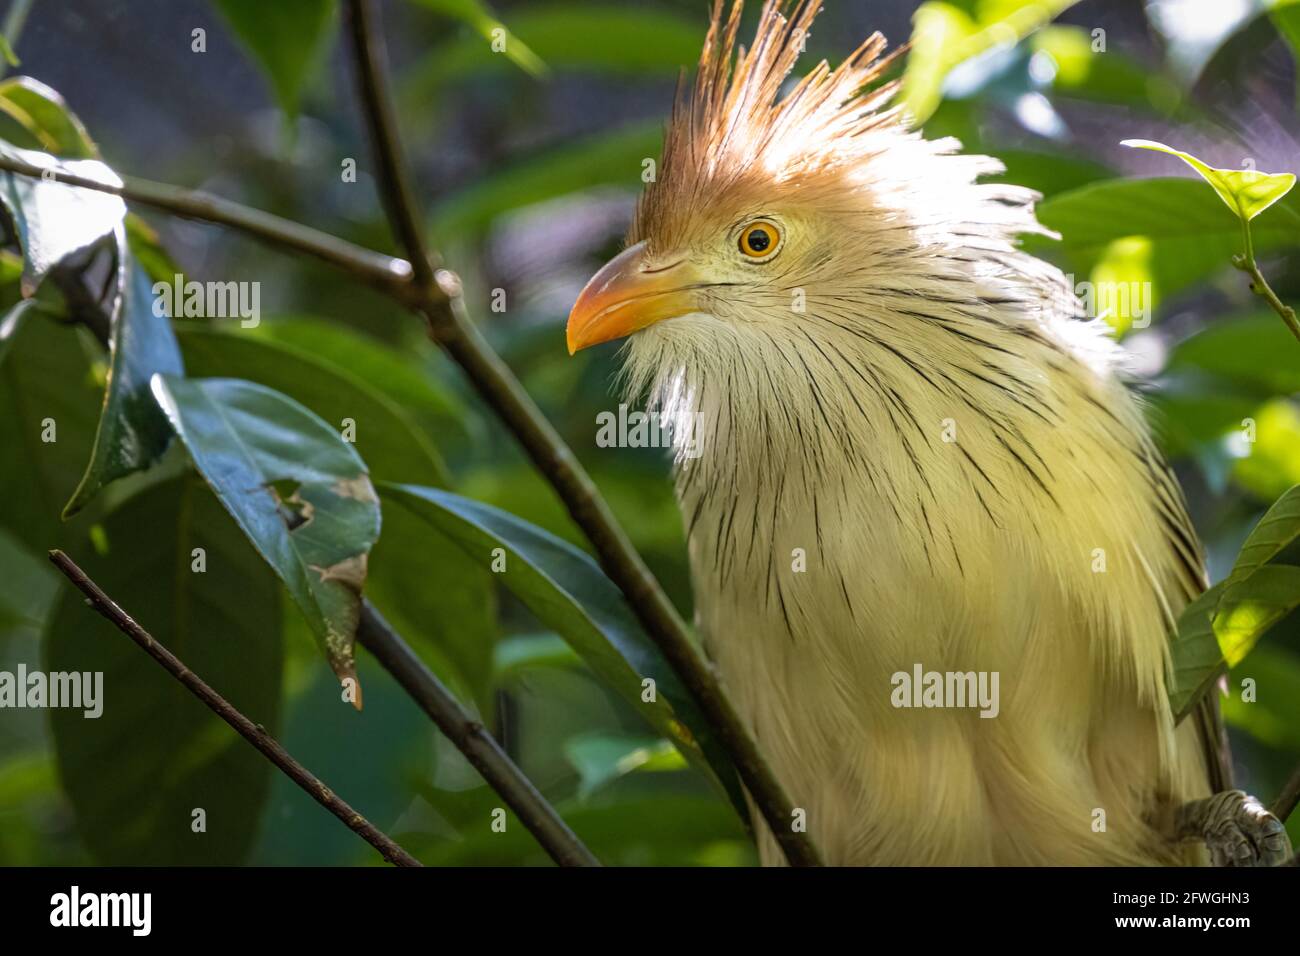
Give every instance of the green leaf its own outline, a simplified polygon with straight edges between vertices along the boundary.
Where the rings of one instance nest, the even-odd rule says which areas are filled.
[[[335,0],[275,0],[274,4],[260,0],[213,0],[240,40],[248,49],[269,80],[278,103],[288,118],[296,117],[304,88],[323,64],[334,29],[336,10]]]
[[[1248,536],[1238,555],[1232,571],[1226,580],[1227,586],[1234,586],[1244,581],[1300,540],[1300,485],[1295,485],[1284,493],[1269,509]]]
[[[564,746],[565,757],[579,774],[579,798],[585,800],[597,791],[619,778],[635,771],[667,771],[684,769],[686,765],[680,754],[669,741],[655,737],[616,735],[597,732],[570,739]]]
[[[17,68],[21,63],[8,40],[3,34],[0,34],[0,55],[10,67]]]
[[[31,297],[51,269],[73,254],[114,235],[127,212],[120,196],[94,190],[70,186],[0,170],[0,203],[8,214],[25,257],[21,291],[24,297]],[[60,161],[46,153],[20,149],[0,141],[0,156],[42,168],[66,173],[116,186],[122,186],[121,180],[103,163],[92,160]]]
[[[102,673],[102,716],[88,720],[78,708],[49,710],[63,787],[75,810],[79,834],[99,863],[122,865],[233,865],[243,862],[256,837],[273,767],[120,631],[87,606],[81,594],[66,584],[45,636],[45,671]],[[77,555],[87,573],[151,633],[242,712],[274,734],[278,730],[282,663],[278,585],[201,482],[189,476],[153,487],[131,499],[104,521],[106,553]],[[194,808],[206,811],[206,833],[192,831]],[[195,549],[202,549],[205,571],[195,572]]]
[[[1295,186],[1296,178],[1294,174],[1268,174],[1253,170],[1231,170],[1211,167],[1190,154],[1154,141],[1131,139],[1123,141],[1122,145],[1167,153],[1178,157],[1198,172],[1210,185],[1223,201],[1243,222],[1249,222],[1286,195]]]
[[[328,661],[340,679],[356,678],[353,648],[368,555],[381,529],[379,504],[365,466],[355,450],[319,418],[293,400],[258,384],[232,379],[185,379],[156,375],[152,390],[198,469],[252,543],[280,577],[324,647]]]
[[[177,323],[177,331],[190,375],[197,377],[223,377],[248,379],[287,395],[339,429],[349,420],[353,423],[357,451],[376,478],[445,485],[448,479],[445,463],[427,433],[415,423],[405,410],[370,384],[368,377],[354,373],[352,369],[323,359],[319,354],[240,331],[220,331],[207,324]]]
[[[1224,719],[1230,726],[1245,730],[1258,741],[1293,754],[1300,751],[1300,658],[1277,643],[1258,645],[1246,663],[1241,666],[1234,675],[1234,681],[1248,677],[1255,681],[1257,698],[1243,701],[1241,693],[1228,694],[1221,700]]]
[[[610,804],[597,803],[560,808],[567,822],[600,860],[609,866],[690,866],[707,865],[756,866],[753,848],[735,816],[721,802],[691,795],[659,794]],[[491,832],[485,822],[456,841],[420,833],[394,834],[395,838],[430,866],[544,866],[551,862],[523,826],[511,815],[504,833]],[[478,819],[486,821],[499,801],[486,792]]]
[[[481,0],[414,0],[421,6],[448,17],[456,19],[466,24],[479,34],[487,48],[498,55],[503,55],[525,72],[534,76],[544,75],[547,71],[546,64],[496,17],[489,5]]]
[[[32,552],[40,554],[61,542],[70,529],[59,522],[62,507],[77,486],[89,459],[102,401],[103,379],[93,374],[100,351],[84,330],[64,327],[38,316],[28,316],[15,331],[8,357],[0,367],[0,446],[20,467],[0,467],[0,524],[14,533]]]
[[[672,741],[684,756],[726,789],[741,813],[745,813],[733,770],[686,690],[632,616],[619,591],[588,555],[546,532],[495,508],[436,489],[382,484],[385,498],[410,509],[455,542],[473,562],[498,570],[506,562],[496,578],[544,624],[563,636],[601,679],[640,714],[656,732]],[[645,678],[655,681],[655,700],[643,701]]]
[[[659,156],[663,130],[659,123],[633,126],[581,140],[540,154],[523,163],[495,173],[441,202],[433,212],[433,233],[446,236],[483,231],[495,217],[518,208],[601,185],[616,184],[639,189],[643,160]]]
[[[17,76],[0,81],[0,111],[20,126],[31,138],[34,147],[54,155],[72,159],[98,159],[97,147],[79,118],[71,112],[61,95],[40,81],[28,76]]]
[[[23,299],[10,308],[0,319],[0,364],[3,364],[5,358],[23,323],[31,312],[42,311],[42,304],[33,299]]]
[[[27,551],[15,537],[0,527],[0,606],[0,649],[18,632],[39,634],[58,590],[59,575],[47,561],[39,560]]]
[[[172,434],[150,393],[150,379],[156,374],[179,374],[184,372],[180,352],[167,317],[156,312],[149,277],[132,259],[126,247],[124,235],[119,230],[117,278],[118,288],[111,316],[110,361],[103,404],[92,455],[82,479],[63,511],[65,519],[79,512],[106,485],[129,474],[146,469],[165,453]]]
[[[522,39],[551,69],[591,70],[609,74],[670,76],[697,60],[702,36],[699,23],[662,10],[587,3],[559,3],[523,7],[511,12],[511,33]],[[449,82],[507,70],[507,60],[478,38],[457,37],[429,52],[408,82],[403,96],[426,101],[441,94]]]
[[[1226,582],[1214,617],[1213,626],[1224,660],[1229,668],[1239,664],[1263,635],[1300,605],[1300,567],[1276,564],[1263,566],[1236,582]]]
[[[1188,179],[1123,179],[1094,183],[1050,198],[1039,205],[1038,216],[1043,225],[1062,234],[1059,243],[1027,236],[1025,246],[1036,253],[1062,260],[1066,270],[1079,277],[1088,276],[1116,242],[1138,236],[1150,242],[1148,269],[1165,298],[1231,266],[1232,256],[1241,252],[1241,224],[1216,196],[1201,183]],[[1274,213],[1251,227],[1257,253],[1300,245],[1300,194],[1292,193],[1276,205]]]
[[[977,18],[957,3],[929,0],[918,7],[913,17],[913,31],[910,43],[911,49],[903,75],[900,101],[918,127],[929,119],[942,100],[944,81],[954,67],[999,45],[1018,42],[1044,26],[1079,0],[996,0],[979,4]]]
[[[319,667],[287,703],[281,739],[285,748],[377,827],[388,833],[413,804],[421,781],[428,779],[434,759],[436,730],[420,708],[384,670],[362,654],[360,663],[366,687],[366,707],[362,720],[340,704],[339,688]],[[328,866],[375,865],[377,854],[285,775],[274,775],[262,832],[249,864],[257,866]]]
[[[567,668],[581,664],[581,659],[561,636],[551,634],[517,635],[499,641],[494,649],[493,666],[496,680],[503,683],[531,669],[552,667]]]
[[[1170,354],[1166,369],[1171,372],[1193,371],[1214,376],[1216,389],[1221,391],[1225,384],[1260,399],[1300,392],[1300,367],[1287,345],[1295,342],[1285,327],[1277,321],[1276,313],[1271,312],[1242,319],[1217,321],[1177,344]]]
[[[371,555],[366,593],[390,623],[462,700],[474,699],[482,713],[492,713],[492,659],[498,628],[494,575],[475,562],[467,561],[455,543],[406,508],[387,500],[383,504],[383,532]]]
[[[1265,403],[1254,410],[1241,425],[1253,427],[1253,441],[1245,442],[1244,455],[1235,461],[1233,475],[1235,481],[1265,501],[1274,500],[1300,481],[1300,408],[1292,400],[1279,398]]]
[[[300,316],[266,318],[251,334],[314,355],[363,379],[416,419],[431,437],[443,436],[449,428],[466,437],[471,433],[471,411],[457,394],[441,383],[420,363],[420,352],[407,348],[395,348],[375,338],[329,320]]]
[[[1223,670],[1223,657],[1213,628],[1213,616],[1224,587],[1221,581],[1206,591],[1186,607],[1180,616],[1175,633],[1171,640],[1171,674],[1169,690],[1170,704],[1177,722],[1185,719]]]

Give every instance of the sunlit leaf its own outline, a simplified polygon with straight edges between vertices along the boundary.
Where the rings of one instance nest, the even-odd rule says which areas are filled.
[[[1133,327],[1144,328],[1150,324],[1157,301],[1157,288],[1152,269],[1153,242],[1146,236],[1131,236],[1111,242],[1102,253],[1090,275],[1093,315],[1104,320],[1121,336]]]
[[[1295,186],[1296,178],[1295,174],[1269,174],[1250,169],[1232,170],[1211,167],[1190,154],[1159,143],[1146,140],[1133,139],[1123,141],[1123,145],[1167,153],[1178,157],[1198,172],[1210,185],[1228,207],[1244,221],[1249,222],[1286,195]]]
[[[364,463],[353,448],[326,423],[294,401],[264,386],[233,379],[185,379],[157,375],[153,381],[154,395],[189,452],[195,466],[260,553],[282,579],[325,650],[328,660],[340,679],[356,678],[353,647],[370,549],[380,534],[380,507]]]
[[[1273,564],[1260,567],[1235,582],[1226,582],[1214,618],[1213,627],[1224,660],[1228,667],[1234,667],[1248,654],[1255,644],[1266,632],[1300,605],[1300,566]]]
[[[32,139],[32,146],[54,155],[70,159],[93,159],[98,157],[98,150],[86,129],[77,116],[71,112],[60,94],[36,79],[26,76],[16,76],[0,81],[0,111],[18,124]]]

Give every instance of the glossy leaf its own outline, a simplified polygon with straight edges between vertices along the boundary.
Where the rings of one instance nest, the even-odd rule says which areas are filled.
[[[1295,174],[1268,174],[1253,170],[1231,170],[1211,167],[1190,154],[1159,143],[1145,140],[1125,140],[1122,145],[1167,153],[1181,159],[1200,174],[1224,202],[1242,221],[1249,222],[1286,195],[1296,184]]]
[[[259,0],[214,0],[217,7],[268,78],[278,103],[288,117],[296,117],[303,91],[325,59],[336,19],[336,0],[276,0],[272,4]]]
[[[22,466],[0,468],[0,525],[10,530],[35,553],[42,553],[62,541],[69,530],[59,522],[61,510],[79,483],[91,454],[103,393],[102,374],[96,375],[103,353],[84,330],[60,326],[40,315],[29,315],[15,331],[7,357],[0,367],[0,444],[11,461]]]
[[[356,450],[377,478],[444,485],[448,479],[444,461],[427,433],[415,423],[405,410],[348,367],[325,360],[313,352],[240,331],[221,331],[209,325],[187,322],[178,324],[177,329],[189,374],[195,377],[225,377],[252,380],[287,395],[339,429],[349,420],[354,430]]]
[[[470,559],[486,567],[505,567],[495,578],[528,607],[541,622],[563,636],[596,673],[660,734],[672,741],[687,758],[722,783],[739,808],[743,807],[733,771],[683,686],[632,616],[619,591],[590,557],[573,546],[505,512],[450,493],[433,489],[383,484],[385,498],[413,511],[456,543]],[[643,701],[646,677],[655,680],[655,700]]]
[[[43,666],[48,671],[102,672],[102,716],[87,720],[80,709],[49,710],[62,783],[76,813],[78,831],[98,863],[122,865],[238,864],[244,861],[256,836],[274,767],[87,603],[80,593],[65,583],[61,600],[47,630]],[[158,485],[134,497],[104,520],[101,542],[107,552],[77,554],[86,572],[161,642],[248,717],[276,734],[279,722],[282,651],[278,584],[201,481],[189,476]],[[204,809],[206,832],[193,832],[195,807]],[[204,570],[195,571],[198,548]]]
[[[100,191],[64,185],[54,181],[25,176],[0,170],[0,202],[12,222],[24,256],[22,291],[24,297],[30,297],[52,268],[73,254],[114,235],[127,212],[121,197]],[[120,178],[102,163],[92,160],[60,161],[46,153],[20,149],[0,141],[0,156],[45,169],[61,171],[114,186],[122,185]]]
[[[184,379],[156,375],[152,390],[201,474],[253,544],[280,577],[324,647],[328,660],[340,679],[356,678],[353,648],[369,552],[380,532],[379,504],[365,466],[355,450],[322,420],[294,401],[266,387],[234,379]]]
[[[27,76],[16,76],[0,81],[0,111],[19,125],[32,139],[33,147],[57,156],[72,159],[94,159],[98,157],[97,147],[82,123],[70,110],[60,94],[38,80]]]
[[[181,355],[168,318],[156,312],[150,279],[127,252],[123,233],[119,229],[117,277],[118,289],[112,309],[110,337],[110,359],[104,401],[91,458],[81,481],[63,511],[65,518],[79,512],[104,486],[131,473],[145,469],[158,460],[168,447],[172,433],[150,393],[150,379],[156,374],[181,374],[183,370]]]

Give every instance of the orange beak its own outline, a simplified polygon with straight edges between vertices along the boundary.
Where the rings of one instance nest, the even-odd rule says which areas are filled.
[[[571,355],[582,349],[626,336],[657,322],[699,310],[699,276],[689,265],[682,262],[663,268],[647,269],[643,242],[629,247],[601,268],[582,290],[569,316],[566,333],[568,349]]]

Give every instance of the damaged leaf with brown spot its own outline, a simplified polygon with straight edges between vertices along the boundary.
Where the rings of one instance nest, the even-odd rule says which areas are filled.
[[[153,377],[153,393],[199,471],[250,540],[283,581],[322,644],[330,665],[341,680],[356,678],[353,648],[369,553],[380,531],[380,507],[366,467],[356,450],[322,419],[285,395],[255,383],[234,379],[190,379],[162,375]]]

